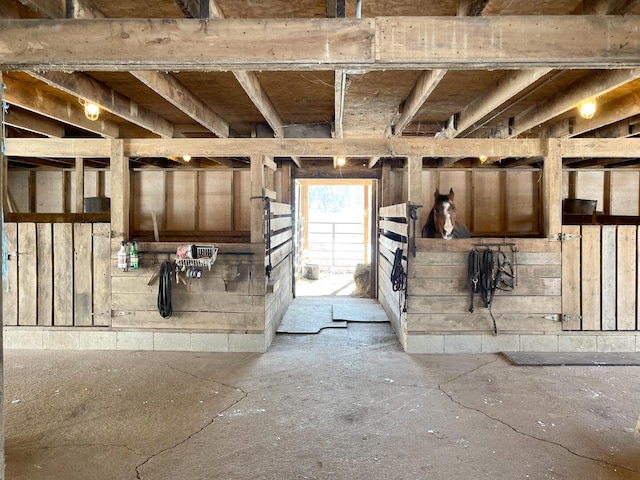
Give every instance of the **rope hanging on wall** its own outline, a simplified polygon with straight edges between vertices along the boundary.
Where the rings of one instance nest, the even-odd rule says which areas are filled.
[[[164,318],[170,318],[172,314],[171,291],[171,283],[173,279],[173,271],[169,261],[165,260],[161,265],[159,277],[159,284],[157,304],[160,315]]]
[[[470,314],[474,312],[474,294],[480,294],[484,307],[489,309],[489,313],[493,324],[493,333],[497,336],[497,326],[496,321],[491,309],[496,290],[510,291],[514,289],[514,283],[515,277],[512,263],[502,249],[502,245],[498,245],[498,251],[494,252],[490,247],[486,247],[482,254],[475,248],[469,253],[468,262],[467,287],[470,293],[471,299],[469,310]],[[514,255],[516,250],[515,245],[509,244],[504,244],[511,246]]]

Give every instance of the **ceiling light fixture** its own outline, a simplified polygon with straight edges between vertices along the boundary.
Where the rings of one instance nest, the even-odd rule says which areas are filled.
[[[484,155],[482,155],[478,157],[481,164],[484,164],[488,159],[488,157]]]
[[[595,100],[589,100],[580,104],[579,109],[580,114],[583,118],[588,119],[592,119],[596,111],[596,104]]]
[[[183,155],[183,157],[182,157],[185,162],[189,162],[191,160],[191,156],[189,155]]]
[[[92,102],[83,99],[79,99],[80,104],[83,105],[86,118],[92,121],[96,121],[99,117],[100,111],[100,107],[96,104]]]
[[[339,156],[335,158],[335,164],[339,167],[343,167],[346,163],[346,158],[342,156]]]

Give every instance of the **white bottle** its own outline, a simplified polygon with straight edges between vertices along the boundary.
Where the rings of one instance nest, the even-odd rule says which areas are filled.
[[[120,250],[118,251],[117,260],[117,267],[123,270],[127,270],[129,263],[129,253],[127,247],[127,243],[123,241],[121,244]]]

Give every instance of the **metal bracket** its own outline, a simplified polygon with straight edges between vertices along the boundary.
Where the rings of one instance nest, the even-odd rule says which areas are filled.
[[[555,233],[557,234],[552,234],[547,237],[551,241],[563,241],[577,239],[581,238],[581,234],[575,234]]]
[[[548,320],[559,322],[564,322],[574,320],[579,320],[582,318],[580,315],[560,314],[554,314],[552,315],[547,315],[544,317],[547,321]]]

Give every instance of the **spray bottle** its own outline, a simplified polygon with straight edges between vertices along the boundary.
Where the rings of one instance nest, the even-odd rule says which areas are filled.
[[[121,246],[117,256],[117,267],[123,270],[127,270],[129,263],[129,253],[127,249],[127,242],[121,242]]]

